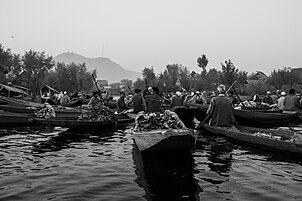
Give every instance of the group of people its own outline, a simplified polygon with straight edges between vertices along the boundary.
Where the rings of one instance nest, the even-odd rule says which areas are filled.
[[[126,97],[125,92],[120,92],[120,96],[118,100],[117,101],[117,113],[121,113],[131,108],[133,109],[133,113],[137,113],[141,111],[156,112],[160,112],[163,99],[159,94],[159,89],[156,87],[148,87],[148,88],[144,93],[139,89],[135,89],[134,92],[133,96],[132,96],[128,99],[126,99]]]
[[[264,96],[262,100],[260,98],[256,91],[254,92],[253,101],[256,102],[260,102],[268,105],[269,106],[276,105],[278,109],[279,110],[284,112],[285,113],[292,113],[297,112],[298,108],[299,110],[301,106],[302,105],[300,101],[298,95],[297,97],[295,89],[291,88],[289,91],[288,96],[285,91],[280,92],[279,90],[275,93],[273,94],[269,91],[266,92],[266,96]]]

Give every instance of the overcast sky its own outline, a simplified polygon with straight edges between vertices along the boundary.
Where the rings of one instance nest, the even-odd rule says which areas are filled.
[[[54,56],[67,51],[76,53],[91,58],[105,56],[129,70],[141,71],[145,67],[153,66],[156,73],[162,72],[167,64],[177,63],[200,73],[196,60],[202,54],[206,54],[209,59],[208,68],[216,68],[221,71],[221,63],[230,58],[238,69],[251,73],[260,70],[268,74],[274,69],[286,67],[302,67],[302,1],[298,0],[12,0],[0,0],[0,43],[6,48],[10,48],[12,52],[22,54],[31,49],[38,51],[44,51],[48,54]]]

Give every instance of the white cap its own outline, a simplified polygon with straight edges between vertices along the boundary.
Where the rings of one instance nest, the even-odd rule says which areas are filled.
[[[282,96],[286,96],[286,92],[282,91],[281,94]]]
[[[269,91],[265,92],[268,94],[271,94],[271,92]]]
[[[175,94],[178,96],[181,96],[181,92],[177,91]]]

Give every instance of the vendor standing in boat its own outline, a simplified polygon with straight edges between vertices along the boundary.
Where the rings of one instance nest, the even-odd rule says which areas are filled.
[[[285,97],[284,102],[284,108],[283,113],[296,113],[298,111],[299,105],[298,97],[295,94],[295,88],[294,90],[293,88],[289,90],[289,94]]]
[[[219,96],[214,97],[210,102],[209,109],[208,107],[207,113],[211,118],[209,124],[213,126],[224,127],[232,127],[234,126],[234,122],[235,120],[233,114],[233,104],[232,104],[230,99],[226,96],[225,95],[225,85],[220,85],[217,87],[218,95]]]

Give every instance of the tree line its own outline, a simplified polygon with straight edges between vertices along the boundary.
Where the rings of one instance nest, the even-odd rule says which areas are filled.
[[[245,95],[252,94],[255,90],[260,94],[264,94],[269,90],[273,91],[282,90],[287,90],[290,88],[296,88],[298,92],[302,93],[302,87],[300,87],[302,83],[302,69],[296,69],[296,71],[289,67],[284,67],[281,69],[274,69],[269,76],[267,76],[261,73],[255,73],[249,74],[245,71],[241,71],[235,66],[233,62],[229,59],[221,63],[221,70],[217,70],[216,68],[211,68],[207,70],[207,67],[209,60],[205,54],[203,54],[197,58],[196,65],[201,69],[200,73],[190,72],[187,67],[185,67],[180,64],[167,64],[163,72],[158,75],[155,74],[153,67],[149,68],[145,67],[142,71],[143,79],[138,78],[134,83],[134,87],[144,90],[145,86],[156,86],[163,92],[180,90],[184,89],[189,92],[194,91],[215,91],[219,84],[224,84],[228,86],[235,82],[234,87],[238,93]]]
[[[204,91],[202,90],[214,91],[219,84],[224,84],[227,86],[236,81],[235,86],[237,92],[243,95],[251,94],[255,90],[264,95],[267,90],[275,91],[278,90],[287,90],[293,87],[301,94],[302,71],[288,67],[284,67],[280,69],[274,69],[269,76],[263,78],[256,73],[249,74],[245,71],[240,71],[230,59],[221,63],[221,70],[214,68],[207,69],[209,60],[204,53],[196,59],[196,65],[201,69],[200,72],[191,71],[186,67],[180,64],[169,64],[165,66],[164,71],[159,74],[155,74],[153,67],[145,67],[142,71],[143,79],[139,78],[133,83],[133,88],[139,88],[143,90],[148,86],[157,86],[163,92],[179,90],[183,88],[187,91]],[[46,53],[32,50],[27,51],[22,55],[12,53],[10,49],[5,49],[0,43],[0,83],[6,84],[9,83],[26,87],[37,93],[42,86],[46,84],[60,91],[66,91],[73,92],[77,91],[90,92],[96,89],[92,76],[96,77],[96,71],[89,72],[86,67],[85,63],[79,64],[72,63],[67,64],[54,61],[52,56],[44,54]]]
[[[27,51],[22,55],[12,53],[10,49],[5,49],[0,43],[0,83],[5,84],[12,83],[10,84],[22,86],[31,89],[35,93],[39,93],[41,87],[46,84],[60,91],[76,92],[77,91],[89,92],[96,89],[92,77],[92,73],[96,78],[96,71],[90,72],[86,69],[85,63],[79,64],[72,63],[68,64],[57,62],[54,61],[52,56],[46,55],[45,52],[40,52],[32,50]]]

